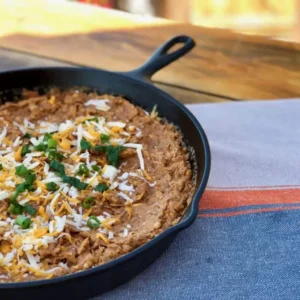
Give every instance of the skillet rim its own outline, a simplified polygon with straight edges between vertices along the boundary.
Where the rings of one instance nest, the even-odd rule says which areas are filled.
[[[18,282],[0,283],[0,290],[30,288],[53,285],[56,284],[61,284],[67,281],[78,279],[91,276],[115,266],[120,265],[151,248],[167,237],[178,233],[182,230],[190,226],[195,220],[197,216],[198,208],[202,196],[207,184],[210,172],[211,162],[211,155],[209,143],[205,132],[200,123],[196,118],[184,105],[167,93],[156,87],[150,82],[144,80],[130,75],[130,74],[114,72],[100,69],[81,67],[53,67],[44,67],[22,68],[4,72],[0,72],[0,78],[8,74],[20,73],[32,71],[36,72],[47,71],[61,71],[74,72],[86,71],[99,72],[104,74],[108,74],[125,78],[126,80],[130,80],[138,84],[143,87],[150,88],[161,97],[165,98],[175,105],[189,117],[199,134],[203,144],[204,152],[204,169],[202,179],[193,196],[190,204],[191,210],[185,220],[179,222],[161,233],[145,244],[126,254],[104,264],[82,271],[75,273],[53,278],[23,282]],[[134,104],[134,100],[131,100]]]

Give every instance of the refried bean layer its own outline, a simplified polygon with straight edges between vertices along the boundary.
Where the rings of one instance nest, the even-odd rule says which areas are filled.
[[[146,243],[163,231],[178,222],[194,191],[189,154],[182,142],[182,136],[174,126],[159,118],[154,110],[150,114],[121,97],[99,94],[73,89],[62,91],[58,89],[52,89],[42,96],[34,91],[23,91],[24,99],[17,103],[7,103],[0,107],[0,282],[16,282],[51,278],[84,270],[108,262],[121,256]]]

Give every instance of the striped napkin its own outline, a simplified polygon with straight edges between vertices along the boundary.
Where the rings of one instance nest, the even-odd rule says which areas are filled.
[[[208,187],[200,203],[198,218],[192,226],[180,233],[168,251],[144,272],[128,283],[103,295],[104,299],[112,300],[143,299],[227,299],[299,299],[300,285],[300,147],[300,100],[280,100],[276,101],[233,102],[220,104],[187,105],[189,109],[194,113],[206,130],[212,151],[212,167]]]

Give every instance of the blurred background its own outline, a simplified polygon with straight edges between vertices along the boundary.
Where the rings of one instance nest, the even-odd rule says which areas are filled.
[[[105,7],[114,8],[139,15],[160,17],[172,20],[180,21],[202,26],[228,29],[248,34],[253,34],[267,36],[271,38],[296,41],[300,40],[300,34],[298,34],[300,21],[300,0],[204,0],[107,0],[68,0],[71,1],[77,1]]]

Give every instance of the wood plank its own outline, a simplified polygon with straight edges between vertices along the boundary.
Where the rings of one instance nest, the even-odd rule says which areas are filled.
[[[0,49],[0,72],[18,69],[25,68],[41,67],[54,66],[71,66],[73,65],[62,62],[50,59],[43,58],[28,54],[22,53],[15,51],[4,49]]]
[[[216,95],[212,95],[194,91],[187,89],[182,88],[164,84],[160,83],[155,83],[155,86],[167,93],[179,101],[184,104],[206,103],[219,102],[225,102],[232,101],[232,99],[220,97]]]
[[[139,16],[134,16],[128,13],[104,8],[92,5],[75,2],[65,1],[31,0],[0,0],[0,36],[17,33],[45,35],[62,35],[74,33],[83,33],[98,30],[108,30],[124,28],[134,28],[170,23],[171,21],[160,18],[146,18]]]
[[[16,51],[0,49],[0,72],[5,71],[23,68],[39,67],[48,66],[73,66],[73,65],[58,61],[50,59],[38,57],[33,55],[16,52]],[[215,102],[223,102],[227,100],[216,96],[204,94],[180,88],[158,83],[159,84],[155,84],[157,87],[168,93],[181,102],[185,104],[192,103]]]
[[[228,31],[204,28],[181,24],[167,26],[109,31],[98,31],[87,34],[73,34],[62,36],[44,36],[16,34],[0,38],[0,46],[8,47],[19,50],[62,60],[68,62],[112,70],[130,70],[137,67],[146,60],[156,47],[169,38],[177,34],[188,34],[196,40],[197,46],[190,54],[169,66],[154,76],[154,80],[164,83],[187,88],[196,91],[214,94],[235,99],[271,99],[291,97],[298,97],[300,93],[300,45],[279,41],[273,41],[263,38],[232,33]]]
[[[300,93],[300,46],[296,44],[270,40],[266,38],[237,34],[224,30],[203,28],[184,24],[177,24],[168,22],[162,19],[142,18],[119,12],[71,2],[54,3],[46,0],[24,0],[12,1],[0,0],[0,46],[61,60],[70,63],[107,69],[124,71],[136,68],[148,58],[157,46],[172,36],[180,34],[188,34],[196,40],[197,46],[190,54],[157,73],[153,78],[157,82],[196,92],[234,99],[269,99],[289,97],[298,97]]]

